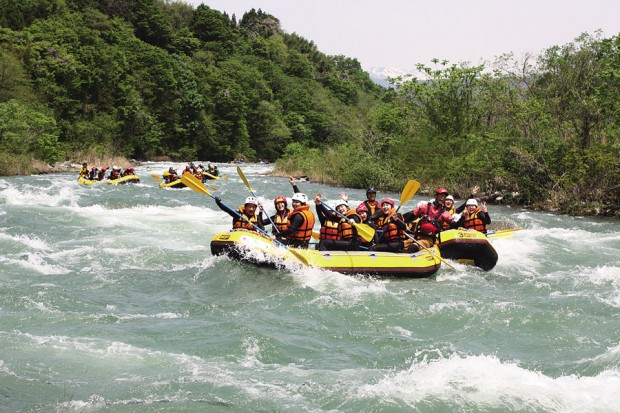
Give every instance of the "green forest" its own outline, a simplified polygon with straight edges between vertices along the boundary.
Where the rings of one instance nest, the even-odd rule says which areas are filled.
[[[239,19],[208,7],[165,0],[0,0],[0,176],[35,172],[34,165],[117,157],[152,160],[227,162],[236,158],[276,161],[276,174],[306,175],[316,181],[356,188],[371,186],[398,192],[409,179],[418,179],[426,189],[440,185],[465,195],[476,184],[486,193],[501,193],[503,202],[574,214],[620,215],[620,35],[604,39],[600,33],[583,33],[566,45],[552,45],[540,55],[517,58],[508,53],[487,66],[436,60],[416,66],[417,77],[394,78],[389,90],[374,84],[355,57],[325,55],[312,41],[283,31],[277,16],[252,8]]]

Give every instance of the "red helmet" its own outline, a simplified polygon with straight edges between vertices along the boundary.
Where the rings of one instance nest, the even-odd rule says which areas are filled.
[[[368,209],[365,203],[360,203],[356,208],[356,212],[358,212],[358,213],[363,211],[368,212]]]
[[[392,205],[393,208],[395,205],[395,201],[392,199],[388,197],[386,197],[382,199],[380,203],[382,206],[384,203],[388,203]]]
[[[287,199],[283,196],[277,196],[274,200],[274,205],[277,205],[279,203],[285,203],[283,204],[287,205]]]
[[[449,191],[448,193],[447,189],[443,188],[438,188],[435,193],[436,195],[445,194],[446,196],[449,195]]]

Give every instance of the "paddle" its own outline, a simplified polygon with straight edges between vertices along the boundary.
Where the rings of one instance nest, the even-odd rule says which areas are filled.
[[[403,204],[412,198],[420,187],[420,183],[415,180],[409,180],[405,186],[401,194],[401,198],[399,206],[396,211],[397,212]],[[414,237],[403,231],[404,235],[411,239],[416,244],[435,256],[452,269],[457,269],[450,264],[441,257],[425,246],[417,240]]]
[[[507,229],[495,231],[488,231],[485,235],[489,238],[504,238],[511,237],[513,232],[518,231],[523,229],[521,228],[509,228],[511,229]]]
[[[237,166],[237,171],[239,175],[242,179],[245,184],[255,198],[256,198],[256,195],[253,190],[245,175],[239,166]],[[275,229],[277,233],[281,233],[277,227],[274,223],[270,216],[267,213],[267,216],[271,224]]]
[[[409,234],[403,231],[404,235],[410,239],[420,247],[421,247],[439,259],[448,266],[453,269],[456,270],[456,268],[454,267],[446,261],[440,256],[425,246]]]
[[[400,204],[396,210],[398,212],[402,205],[410,200],[415,194],[420,187],[420,183],[415,180],[409,180],[405,186],[401,194]]]
[[[360,223],[353,223],[353,225],[356,229],[358,233],[366,242],[370,242],[374,239],[375,231],[373,228],[366,224]],[[341,217],[348,221],[350,219],[335,209],[328,205],[322,200],[319,200],[323,206],[324,206],[337,214]]]
[[[215,198],[208,190],[203,183],[194,176],[190,174],[184,174],[181,179],[184,184],[188,187],[197,192],[205,194],[209,196],[215,200]],[[273,242],[278,245],[284,248],[290,252],[305,266],[310,266],[306,258],[297,251],[287,246],[279,241],[274,239]],[[229,207],[222,203],[224,205],[231,210],[240,218],[251,224],[256,230],[264,235],[268,238],[270,238],[270,235],[262,229],[251,222],[245,217],[241,215],[237,212],[233,210]]]
[[[207,176],[214,180],[220,180],[220,177],[210,174],[204,171],[203,170],[202,174]]]
[[[162,179],[162,176],[157,174],[151,174],[150,176],[155,179]]]

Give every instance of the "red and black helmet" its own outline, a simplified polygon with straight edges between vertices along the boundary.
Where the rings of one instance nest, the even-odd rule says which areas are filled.
[[[449,195],[449,192],[444,188],[438,188],[435,194],[438,195],[444,194],[445,196]]]
[[[279,203],[285,203],[283,204],[287,205],[287,199],[283,196],[277,196],[274,200],[274,205],[277,205]]]

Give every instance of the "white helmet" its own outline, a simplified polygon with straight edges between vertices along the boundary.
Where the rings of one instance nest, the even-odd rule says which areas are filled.
[[[340,201],[335,201],[335,207],[336,209],[340,206],[343,205],[347,208],[348,211],[350,209],[348,203],[346,201],[342,200]]]
[[[258,206],[258,202],[256,198],[252,196],[248,196],[245,200],[245,203],[243,204],[254,204],[252,205]]]
[[[299,193],[299,192],[293,195],[291,199],[293,200],[291,201],[298,201],[302,203],[302,204],[306,204],[308,200],[307,195],[303,193]]]
[[[476,199],[468,199],[466,202],[466,206],[475,205],[473,206],[478,206],[478,203]]]
[[[452,195],[448,195],[446,198],[446,200],[450,200],[454,201],[454,197]]]

